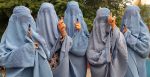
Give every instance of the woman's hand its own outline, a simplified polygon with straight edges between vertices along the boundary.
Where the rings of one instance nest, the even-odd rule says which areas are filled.
[[[127,28],[128,27],[124,26],[123,33],[127,32]]]
[[[30,39],[32,39],[32,35],[31,26],[29,24],[28,33],[27,34]],[[37,41],[35,41],[34,44],[34,48],[37,48],[35,49],[39,48],[39,45]]]
[[[66,26],[63,20],[63,16],[58,22],[58,28],[61,35],[62,39],[63,40],[67,34],[66,30]]]
[[[75,28],[79,31],[81,30],[81,25],[79,21],[78,21],[73,24],[75,24]]]
[[[34,44],[34,48],[37,48],[35,49],[39,48],[39,45],[37,41],[35,41]]]
[[[31,26],[29,24],[28,33],[27,34],[30,39],[32,36]]]
[[[112,29],[113,31],[116,26],[116,17],[114,15],[112,18],[112,12],[108,17],[108,22],[112,27]]]

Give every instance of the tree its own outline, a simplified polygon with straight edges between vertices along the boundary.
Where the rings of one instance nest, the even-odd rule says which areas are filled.
[[[35,19],[37,14],[37,13],[41,4],[44,2],[49,2],[53,4],[54,4],[56,12],[57,12],[58,16],[63,16],[64,14],[65,8],[66,10],[66,5],[68,1],[72,1],[70,0],[0,0],[0,22],[1,20],[0,25],[0,36],[3,33],[7,25],[8,21],[9,18],[12,13],[12,11],[15,6],[22,5],[29,7],[32,11],[32,14]],[[117,18],[117,26],[120,26],[121,22],[121,19],[124,12],[124,5],[122,0],[75,0],[78,1],[81,9],[83,13],[84,18],[88,26],[88,29],[91,30],[93,25],[93,21],[96,15],[96,12],[99,7],[108,7],[111,11]]]

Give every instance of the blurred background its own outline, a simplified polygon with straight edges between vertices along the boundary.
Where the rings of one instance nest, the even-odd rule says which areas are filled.
[[[126,5],[129,5],[133,3],[133,4],[138,5],[141,9],[141,14],[143,19],[148,26],[150,26],[150,0],[76,0],[74,1],[78,1],[81,9],[83,13],[84,17],[85,20],[88,26],[89,31],[91,31],[93,22],[94,19],[96,14],[96,10],[100,7],[108,7],[117,18],[117,26],[120,26],[122,16],[124,12]],[[44,2],[49,2],[53,4],[54,4],[56,12],[57,12],[58,16],[63,16],[65,11],[67,2],[72,0],[0,0],[0,39],[7,26],[9,18],[12,13],[12,11],[15,6],[22,5],[29,7],[32,11],[32,14],[35,19],[37,14],[37,13],[41,4]]]
[[[150,0],[76,0],[74,1],[78,1],[84,17],[85,21],[87,24],[89,31],[91,31],[93,23],[93,21],[96,15],[96,10],[100,7],[105,7],[109,8],[112,12],[117,18],[117,26],[120,27],[121,21],[124,11],[125,7],[132,4],[137,5],[141,8],[141,15],[144,21],[150,29]],[[23,5],[26,6],[32,10],[32,15],[36,20],[36,16],[40,6],[43,2],[48,2],[52,3],[55,7],[56,12],[59,17],[64,15],[64,10],[65,12],[67,2],[72,0],[0,0],[0,39],[7,26],[9,18],[11,15],[14,7],[19,5]],[[91,77],[90,74],[90,70],[88,69],[87,77]]]

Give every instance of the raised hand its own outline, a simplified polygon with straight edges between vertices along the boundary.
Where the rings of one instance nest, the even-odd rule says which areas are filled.
[[[39,48],[39,46],[38,42],[35,41],[34,44],[34,48],[37,48],[35,49]]]
[[[31,26],[29,24],[28,33],[28,37],[32,39],[32,35]],[[37,41],[35,41],[34,44],[34,48],[39,48],[39,45]]]
[[[79,30],[81,29],[81,25],[79,21],[78,20],[77,18],[77,22],[74,22],[76,30],[80,31]]]
[[[114,15],[112,18],[112,12],[108,17],[108,22],[112,27],[112,29],[113,31],[116,26],[116,17]]]
[[[125,24],[123,31],[123,33],[127,32],[127,28]]]
[[[66,30],[66,26],[63,20],[63,17],[61,17],[61,18],[58,22],[58,28],[62,38],[62,41],[67,34]]]

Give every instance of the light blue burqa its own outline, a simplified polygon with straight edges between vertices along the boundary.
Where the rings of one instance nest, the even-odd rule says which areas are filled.
[[[115,27],[113,31],[111,27],[108,23],[107,19],[110,13],[110,10],[106,8],[99,8],[97,11],[96,17],[94,21],[93,28],[93,29],[90,35],[89,41],[89,45],[87,51],[87,58],[89,62],[91,70],[91,77],[124,77],[127,70],[127,60],[128,58],[127,49],[124,37],[122,33],[120,32],[119,28]]]
[[[53,5],[50,3],[43,3],[40,8],[38,14],[36,24],[37,22],[37,29],[39,30],[37,30],[40,35],[43,36],[46,41],[46,42],[48,45],[49,52],[52,54],[48,56],[50,61],[50,59],[51,59],[55,52],[59,52],[60,53],[59,60],[59,65],[55,68],[57,69],[52,70],[53,72],[53,76],[56,77],[69,77],[69,56],[68,54],[70,49],[72,45],[72,39],[68,36],[65,37],[64,41],[60,41],[60,37],[59,32],[57,26],[58,22],[58,18]]]
[[[45,40],[48,45],[48,48],[50,52],[52,48],[53,48],[57,41],[59,37],[59,35],[57,27],[58,22],[58,18],[53,5],[50,3],[42,3],[42,4],[38,12],[37,18],[36,20],[37,28],[37,32],[43,37],[44,37]],[[51,54],[52,56],[52,51]],[[50,59],[50,56],[49,57]]]
[[[31,15],[31,12],[27,7],[23,6],[18,6],[14,8],[13,13],[10,18],[8,24],[7,28],[4,33],[1,40],[0,47],[0,66],[4,66],[6,69],[6,77],[53,77],[52,74],[51,69],[48,63],[47,56],[45,55],[51,55],[48,52],[47,46],[45,40],[42,38],[35,32],[36,28],[35,22]],[[32,36],[30,37],[28,36],[29,24],[31,27]],[[35,49],[34,46],[34,42],[37,41],[39,45],[39,48]]]
[[[129,53],[128,54],[129,59],[128,60],[128,70],[125,77],[146,77],[146,68],[145,63],[146,57],[147,57],[149,53],[150,43],[150,39],[149,32],[147,27],[144,23],[141,17],[139,11],[140,13],[140,10],[138,6],[135,6],[131,5],[133,6],[128,6],[125,11],[122,21],[121,30],[123,31],[124,26],[125,24],[128,29],[127,32],[124,33],[125,39],[127,44],[127,48]]]
[[[83,15],[79,7],[78,3],[74,1],[69,1],[71,2],[68,2],[66,11],[65,12],[64,21],[67,27],[67,32],[69,36],[73,39],[73,45],[70,51],[69,52],[69,63],[70,73],[70,77],[86,77],[86,73],[87,65],[85,54],[87,49],[88,43],[88,38],[89,34],[88,31],[87,26],[84,20]],[[77,21],[77,18],[81,25],[81,30],[79,31],[78,32],[75,28],[75,24],[73,23]]]
[[[146,68],[147,70],[146,69],[147,73],[147,77],[150,77],[150,59],[149,57],[146,61]]]

